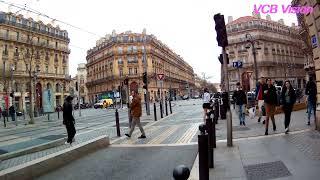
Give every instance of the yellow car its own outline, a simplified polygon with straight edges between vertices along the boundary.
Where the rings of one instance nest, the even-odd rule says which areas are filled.
[[[97,108],[95,109],[100,108],[106,108],[110,106],[111,105],[113,105],[113,100],[111,99],[100,99],[102,100],[98,100],[100,101],[94,105],[94,108]]]

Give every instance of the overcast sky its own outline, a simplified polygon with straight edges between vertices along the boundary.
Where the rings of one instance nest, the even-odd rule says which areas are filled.
[[[5,0],[3,1],[21,4],[26,4],[30,8],[34,9],[56,19],[60,20],[94,33],[101,36],[109,34],[114,30],[119,33],[129,30],[136,32],[142,32],[143,28],[146,28],[148,34],[153,34],[160,40],[181,56],[193,67],[195,72],[199,74],[205,72],[208,76],[212,76],[211,82],[220,82],[220,65],[217,58],[221,51],[221,48],[217,46],[213,17],[214,14],[219,13],[223,14],[227,23],[228,16],[233,16],[234,20],[243,16],[251,15],[253,10],[254,4],[267,4],[288,5],[292,2],[289,0],[89,0],[27,0]],[[94,46],[99,37],[71,27],[61,23],[54,23],[69,32],[71,53],[69,57],[69,72],[73,77],[76,73],[76,68],[78,63],[86,62],[86,51]],[[283,14],[281,10],[276,13],[271,15],[272,20],[284,19],[287,25],[297,21],[295,14]],[[44,17],[28,14],[33,18],[47,22],[51,22]],[[1,10],[7,12],[9,7],[0,2]],[[10,10],[16,13],[16,9],[11,7]],[[26,12],[20,12],[21,14],[26,15]],[[262,14],[262,18],[265,18],[265,14]]]

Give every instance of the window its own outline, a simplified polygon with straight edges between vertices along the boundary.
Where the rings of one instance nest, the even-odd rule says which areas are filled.
[[[65,68],[63,68],[63,74],[65,74]]]
[[[55,60],[54,58],[55,62],[58,62],[58,54],[55,54]]]
[[[123,69],[119,69],[119,74],[121,78],[123,75]]]
[[[58,74],[58,69],[59,68],[55,67],[55,74]]]
[[[16,35],[17,41],[19,40],[19,33],[18,31]]]
[[[48,73],[48,66],[46,66],[46,70],[45,68],[46,73]]]
[[[8,45],[6,43],[4,46],[4,50],[3,54],[6,55],[8,55]]]
[[[122,47],[118,47],[118,53],[121,54],[122,54],[122,50],[123,52]]]
[[[38,49],[36,52],[36,59],[40,59],[40,55]]]
[[[118,59],[118,64],[123,64],[123,62],[121,58]]]
[[[139,69],[135,68],[134,73],[137,74],[138,74],[138,70]]]
[[[17,70],[18,65],[17,67],[17,62],[15,62],[14,65],[14,70],[17,71],[18,69]]]
[[[132,53],[132,46],[128,46],[127,49],[128,53]]]
[[[137,53],[137,46],[133,46],[133,53]]]
[[[45,60],[49,60],[49,54],[50,53],[46,52]]]
[[[49,40],[47,38],[47,47],[49,44]]]
[[[55,45],[56,48],[58,48],[58,42],[56,42]]]
[[[37,39],[37,43],[40,43],[40,38],[38,37]]]
[[[132,72],[132,68],[129,68],[129,75],[130,75],[134,74]]]
[[[18,47],[15,47],[15,49],[14,56],[18,56],[19,55],[18,52]]]

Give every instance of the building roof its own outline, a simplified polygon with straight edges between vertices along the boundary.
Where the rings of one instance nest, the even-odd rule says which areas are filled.
[[[290,27],[284,24],[282,24],[276,21],[270,20],[272,21],[264,19],[251,16],[243,16],[245,17],[241,17],[231,22],[226,24],[228,26],[236,24],[238,24],[252,21],[253,20],[258,20],[264,22],[271,23],[284,26],[288,27]]]

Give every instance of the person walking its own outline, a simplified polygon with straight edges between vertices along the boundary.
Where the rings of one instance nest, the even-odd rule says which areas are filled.
[[[247,103],[247,98],[245,93],[242,89],[239,82],[235,85],[237,85],[237,89],[234,93],[232,98],[235,99],[235,103],[237,107],[237,110],[239,114],[240,127],[242,125],[246,126],[245,125],[245,111]]]
[[[276,131],[276,127],[275,120],[274,116],[277,103],[277,96],[276,89],[272,84],[272,82],[270,78],[268,78],[267,81],[267,87],[265,91],[264,89],[264,99],[266,111],[266,119],[265,124],[266,126],[265,131],[265,135],[268,135],[268,133],[269,119],[271,118],[273,125],[273,130]]]
[[[313,77],[310,77],[308,82],[306,86],[305,94],[308,95],[307,102],[307,106],[308,120],[307,125],[310,125],[311,112],[312,113],[314,114],[314,118],[316,121],[316,111],[317,93],[317,88],[315,82],[313,81]]]
[[[289,130],[289,127],[291,116],[292,111],[294,103],[296,102],[296,95],[294,90],[289,80],[285,81],[285,84],[282,89],[281,96],[282,108],[284,112],[285,116],[285,122],[284,120],[285,130],[285,134],[288,134]]]
[[[13,122],[14,120],[15,122],[15,109],[13,105],[11,105],[9,109],[9,112]]]
[[[74,137],[76,133],[75,124],[75,120],[72,114],[73,109],[72,108],[72,103],[73,97],[71,96],[67,96],[65,101],[63,105],[63,123],[66,127],[67,132],[68,136],[68,138],[65,144],[69,143],[71,145],[74,141]]]
[[[210,103],[211,97],[209,92],[207,88],[204,88],[203,101],[203,107],[202,105],[204,112],[204,117],[203,115],[204,123],[206,123],[206,120],[208,109],[210,109]]]
[[[261,119],[263,115],[263,108],[266,108],[262,106],[264,106],[264,92],[267,88],[267,85],[266,85],[264,77],[261,77],[261,78],[256,87],[255,94],[256,97],[255,98],[257,102],[258,106],[258,114],[259,118],[258,119],[258,123],[261,122]],[[263,124],[265,124],[265,120],[263,120]]]
[[[130,132],[125,134],[127,137],[131,137],[132,134],[134,130],[137,124],[141,132],[141,136],[138,138],[146,138],[144,130],[140,122],[140,118],[142,114],[141,99],[139,95],[134,91],[132,91],[132,102],[130,106],[132,119],[132,123],[131,127]]]

